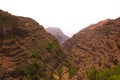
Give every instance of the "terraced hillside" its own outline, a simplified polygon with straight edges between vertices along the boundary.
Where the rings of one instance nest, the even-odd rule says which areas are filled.
[[[55,77],[54,77],[56,69],[57,69],[61,68],[57,66],[61,65],[61,63],[63,59],[64,55],[61,49],[60,48],[59,44],[55,38],[44,30],[44,28],[32,19],[31,18],[23,17],[17,17],[1,10],[0,11],[0,80],[55,80]],[[59,73],[58,71],[57,74]],[[58,77],[59,79],[59,76]]]
[[[91,69],[92,70],[94,68],[101,70],[107,68],[111,69],[112,68],[116,65],[120,63],[120,18],[113,20],[109,19],[104,21],[102,21],[96,24],[91,25],[84,29],[79,32],[72,37],[71,39],[67,40],[64,44],[64,48],[71,54],[68,58],[70,62],[74,64],[75,66],[79,66],[79,69],[70,80],[87,80],[87,76]],[[104,80],[106,80],[105,78]]]

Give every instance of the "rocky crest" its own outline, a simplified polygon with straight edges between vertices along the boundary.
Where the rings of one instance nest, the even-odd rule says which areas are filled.
[[[72,80],[87,80],[87,76],[90,71],[92,68],[96,68],[100,70],[107,68],[111,68],[120,63],[120,30],[120,18],[113,20],[108,19],[104,21],[99,22],[99,23],[91,25],[86,28],[82,30],[76,34],[71,38],[64,43],[64,48],[71,54],[68,58],[75,66],[79,66],[80,67],[76,73],[71,79]]]
[[[66,36],[61,30],[61,29],[54,27],[50,27],[46,28],[46,31],[52,34],[59,42],[60,43],[64,43],[69,37]]]

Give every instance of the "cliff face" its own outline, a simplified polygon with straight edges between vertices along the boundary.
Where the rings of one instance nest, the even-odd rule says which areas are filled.
[[[68,40],[64,43],[64,48],[70,53],[70,57],[69,55],[68,59],[73,62],[71,63],[73,64],[80,67],[76,73],[71,79],[72,80],[87,80],[87,76],[89,72],[92,68],[96,68],[100,70],[107,68],[111,68],[120,63],[120,30],[120,18],[113,20],[107,19],[109,20],[102,21],[96,24],[91,25],[84,29],[79,32],[72,37],[72,38]]]
[[[36,22],[30,18],[24,17],[17,17],[1,10],[0,11],[0,80],[55,80],[54,74],[55,74],[56,69],[61,69],[57,66],[61,65],[64,55],[61,49],[59,44],[55,38],[44,30],[44,28]]]
[[[66,36],[61,30],[61,29],[54,27],[50,27],[46,28],[46,31],[52,34],[59,42],[60,43],[64,43],[69,37]]]

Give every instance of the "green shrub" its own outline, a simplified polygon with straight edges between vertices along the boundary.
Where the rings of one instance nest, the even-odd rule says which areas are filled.
[[[42,59],[42,57],[41,57],[39,52],[37,50],[33,50],[31,54],[32,56],[33,57],[37,59]]]
[[[97,80],[97,74],[100,72],[95,68],[91,69],[93,70],[88,74],[88,80]]]
[[[41,74],[38,70],[39,70],[39,66],[36,64],[31,64],[23,68],[21,68],[19,72],[19,76],[26,76],[26,79],[29,80],[38,80],[38,79]]]
[[[120,80],[120,75],[114,75],[116,76],[112,76],[107,80]]]
[[[112,77],[112,72],[110,70],[106,69],[104,69],[104,70],[100,72],[100,73],[96,75],[96,80],[107,80],[111,75]]]
[[[46,44],[44,48],[49,52],[51,52],[55,51],[59,53],[60,52],[60,48],[58,43],[54,41],[50,41],[47,43]]]
[[[120,80],[120,65],[116,65],[114,68],[110,69],[105,69],[101,71],[96,70],[98,69],[93,69],[88,75],[88,80]]]
[[[71,78],[76,74],[80,67],[76,66],[72,67],[69,71],[69,77]]]

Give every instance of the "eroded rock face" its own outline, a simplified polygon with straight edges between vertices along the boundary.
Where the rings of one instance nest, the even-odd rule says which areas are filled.
[[[31,18],[23,17],[17,17],[1,10],[0,11],[0,80],[54,80],[54,75],[53,75],[56,69],[61,63],[63,59],[64,55],[61,49],[59,44],[55,38],[44,30],[44,28],[32,19]]]
[[[64,34],[61,30],[61,29],[54,27],[50,27],[46,28],[46,31],[50,33],[58,40],[61,45],[63,43],[68,39],[70,38]]]
[[[76,64],[76,66],[80,66],[80,67],[75,76],[72,77],[71,80],[87,80],[87,75],[91,69],[95,67],[96,68],[100,70],[104,69],[105,68],[111,68],[115,65],[120,63],[120,30],[120,18],[113,20],[107,19],[109,20],[102,21],[96,24],[91,25],[86,28],[82,30],[78,33],[74,35],[71,39],[67,40],[64,44],[64,48],[72,55],[67,58],[74,62],[71,63]]]

